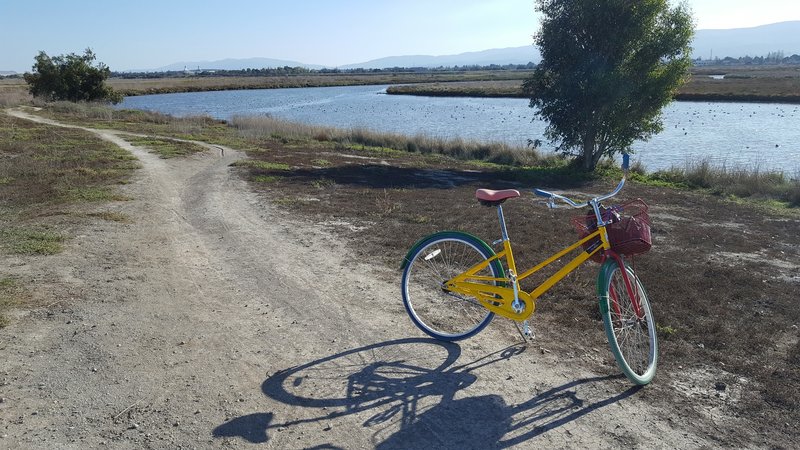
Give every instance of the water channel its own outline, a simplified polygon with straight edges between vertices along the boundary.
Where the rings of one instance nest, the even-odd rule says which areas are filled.
[[[156,111],[177,116],[206,115],[225,120],[241,115],[258,116],[269,115],[303,123],[344,128],[360,128],[411,135],[422,134],[435,137],[504,142],[524,147],[530,138],[544,141],[544,151],[552,151],[543,135],[546,123],[535,118],[535,112],[524,99],[402,96],[385,94],[386,85],[346,87],[251,90],[166,94],[127,97],[118,107]],[[684,165],[689,161],[707,159],[718,166],[783,171],[794,178],[800,176],[800,104],[674,102],[664,109],[664,131],[647,141],[634,143],[635,159],[640,159],[649,171]]]

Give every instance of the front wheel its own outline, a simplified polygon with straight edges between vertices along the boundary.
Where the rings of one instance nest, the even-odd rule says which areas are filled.
[[[427,334],[440,340],[453,341],[467,338],[482,330],[493,318],[494,314],[482,306],[476,298],[448,291],[444,287],[445,282],[495,254],[493,250],[479,238],[460,232],[442,232],[427,237],[415,245],[405,258],[401,286],[404,305],[414,324]],[[496,260],[476,275],[503,279],[504,273],[501,264]]]
[[[602,266],[598,280],[598,291],[602,318],[610,347],[618,365],[626,376],[637,385],[649,384],[655,374],[658,355],[656,328],[647,295],[639,279],[630,267],[613,259],[610,259]],[[627,277],[622,276],[624,269]]]

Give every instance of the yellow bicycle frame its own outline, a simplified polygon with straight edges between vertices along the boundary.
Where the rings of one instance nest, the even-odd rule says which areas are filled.
[[[535,311],[535,300],[592,256],[601,250],[607,250],[611,248],[605,226],[601,225],[592,233],[520,275],[514,276],[517,272],[512,250],[511,242],[507,238],[503,240],[503,250],[495,255],[481,262],[446,282],[443,286],[449,291],[474,297],[487,309],[497,314],[517,321],[526,320]],[[518,282],[528,277],[573,251],[596,237],[600,238],[601,244],[590,252],[583,251],[555,273],[530,292],[518,290]],[[499,278],[475,275],[490,265],[493,261],[505,259],[509,276],[504,278]],[[516,290],[516,296],[525,306],[519,313],[512,307],[515,297]],[[482,282],[494,282],[495,284],[486,284]]]

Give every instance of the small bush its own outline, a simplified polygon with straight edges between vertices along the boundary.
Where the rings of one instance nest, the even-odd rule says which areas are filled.
[[[24,73],[24,79],[28,83],[30,93],[35,97],[50,101],[64,100],[77,102],[84,101],[103,101],[117,104],[123,99],[121,95],[105,84],[105,80],[110,76],[111,70],[104,64],[100,62],[96,68],[93,64],[96,57],[90,49],[86,49],[83,55],[72,54],[50,57],[45,52],[41,52],[35,58],[34,73]]]

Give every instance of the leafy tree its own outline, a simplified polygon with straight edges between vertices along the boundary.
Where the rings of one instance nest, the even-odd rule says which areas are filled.
[[[92,50],[87,48],[82,56],[74,53],[50,57],[42,50],[35,58],[36,63],[33,67],[33,73],[24,73],[24,79],[28,83],[30,92],[33,96],[50,100],[87,101],[106,101],[119,104],[123,96],[104,83],[111,73],[109,68],[104,63],[99,63],[96,67],[92,64],[96,57]]]
[[[575,156],[580,167],[587,171],[593,171],[602,156],[628,150],[634,140],[645,140],[662,130],[661,109],[670,102],[678,87],[686,81],[691,61],[689,44],[695,31],[691,15],[685,3],[671,8],[667,0],[537,0],[536,10],[543,15],[541,29],[534,38],[543,59],[523,86],[527,95],[531,97],[530,106],[538,109],[537,115],[550,123],[544,135],[556,144],[558,150],[567,155]]]

